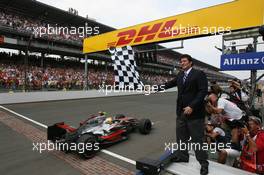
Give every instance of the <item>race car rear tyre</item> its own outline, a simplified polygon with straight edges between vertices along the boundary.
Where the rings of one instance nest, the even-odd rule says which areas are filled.
[[[148,119],[141,119],[139,122],[139,132],[142,134],[149,134],[152,128],[152,124],[150,120]]]
[[[84,134],[86,135],[82,135],[79,139],[78,137],[77,144],[77,151],[80,156],[81,157],[85,159],[89,159],[95,156],[95,155],[99,150],[99,144],[95,136],[88,134]]]
[[[125,118],[125,115],[123,114],[116,114],[115,117],[115,119],[120,119]]]

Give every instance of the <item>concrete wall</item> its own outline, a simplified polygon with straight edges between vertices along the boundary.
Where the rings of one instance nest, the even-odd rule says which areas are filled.
[[[48,101],[63,100],[80,99],[87,98],[108,97],[126,95],[141,95],[145,93],[131,92],[110,92],[108,93],[97,90],[91,90],[87,91],[53,91],[33,92],[27,92],[7,93],[0,93],[0,105],[7,104],[21,103],[34,102]],[[176,91],[176,88],[173,88],[166,91],[167,92],[171,92]]]

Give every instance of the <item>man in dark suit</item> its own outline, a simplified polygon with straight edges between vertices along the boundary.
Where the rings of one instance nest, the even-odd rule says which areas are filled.
[[[205,120],[205,112],[204,99],[207,94],[208,90],[208,83],[207,78],[204,72],[197,70],[192,67],[193,66],[192,57],[189,55],[185,54],[180,56],[180,63],[182,71],[177,74],[176,78],[169,82],[165,83],[165,89],[177,86],[178,88],[177,108],[176,131],[176,139],[179,149],[180,142],[186,144],[189,139],[191,142],[200,144],[201,149],[203,144]],[[196,158],[201,165],[200,175],[204,175],[208,174],[208,166],[209,164],[207,160],[208,156],[205,150],[200,149],[196,149],[195,152]],[[174,158],[171,160],[174,162],[189,162],[189,157],[188,150],[182,150],[178,149],[175,154]]]

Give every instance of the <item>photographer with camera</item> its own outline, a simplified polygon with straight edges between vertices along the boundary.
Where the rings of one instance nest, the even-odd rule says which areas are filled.
[[[218,114],[227,125],[232,129],[242,126],[243,126],[243,122],[247,121],[246,120],[246,116],[244,115],[243,114],[242,110],[235,104],[230,101],[227,100],[227,99],[220,97],[213,93],[211,93],[208,97],[207,109],[210,114]]]
[[[247,93],[243,87],[242,89],[242,84],[240,80],[236,79],[232,79],[234,80],[229,81],[230,85],[230,94],[233,96],[231,97],[230,96],[230,100],[237,104],[241,103],[242,101],[247,107],[247,103],[249,99],[249,97]],[[235,99],[232,99],[232,98],[233,97],[234,98],[235,96]]]

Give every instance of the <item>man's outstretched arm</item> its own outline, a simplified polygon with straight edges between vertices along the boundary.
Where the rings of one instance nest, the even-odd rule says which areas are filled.
[[[177,77],[173,79],[174,80],[169,81],[162,85],[158,85],[158,91],[160,91],[164,90],[174,87],[178,86],[177,85]]]

